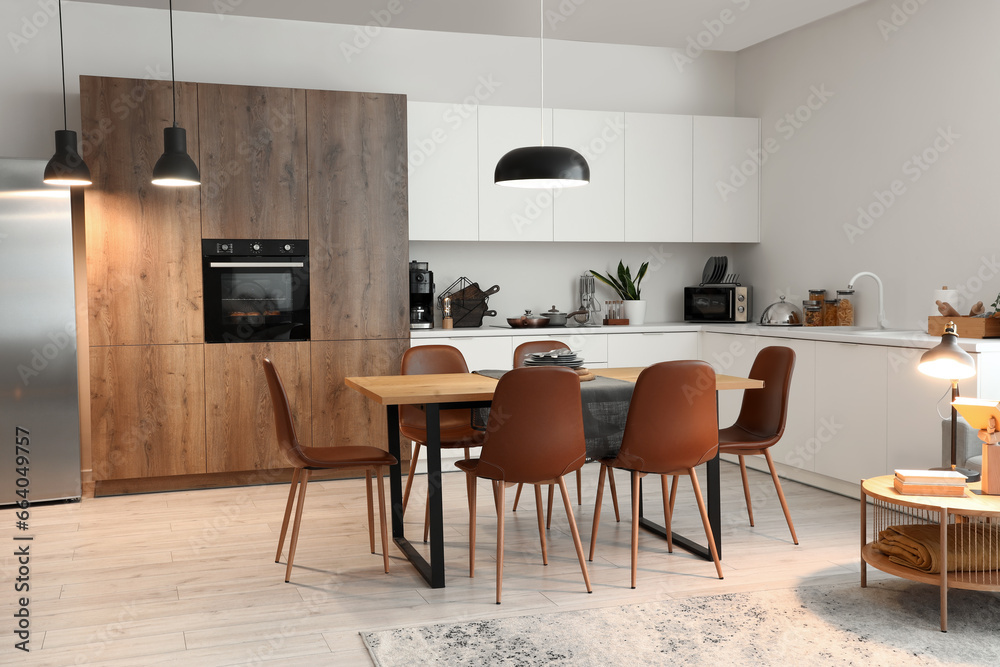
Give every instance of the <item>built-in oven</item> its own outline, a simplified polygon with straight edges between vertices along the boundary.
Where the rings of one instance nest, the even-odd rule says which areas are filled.
[[[722,323],[744,323],[752,320],[752,287],[729,283],[724,284],[706,284],[684,288],[684,321],[689,322]]]
[[[203,244],[203,278],[205,337],[206,343],[224,343],[289,340],[310,340],[308,242],[304,240],[284,240],[204,239]]]

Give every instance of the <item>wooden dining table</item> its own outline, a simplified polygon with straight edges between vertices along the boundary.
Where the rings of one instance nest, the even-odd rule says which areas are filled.
[[[388,450],[398,461],[390,470],[390,487],[393,540],[432,588],[445,587],[443,510],[441,489],[440,410],[444,409],[489,407],[499,380],[474,373],[453,373],[449,374],[389,375],[344,378],[346,385],[385,407],[388,438]],[[427,439],[425,451],[429,490],[429,562],[405,537],[402,502],[402,469],[398,420],[399,405],[423,405],[426,413]],[[722,554],[719,461],[717,456],[707,463],[708,484],[707,503],[710,522],[720,558]],[[762,388],[763,381],[741,377],[716,374],[715,391]],[[643,367],[590,369],[594,375],[634,383]],[[673,539],[675,544],[707,559],[712,559],[707,548],[675,533]],[[666,538],[665,528],[641,516],[639,525]],[[640,516],[642,508],[640,495]]]

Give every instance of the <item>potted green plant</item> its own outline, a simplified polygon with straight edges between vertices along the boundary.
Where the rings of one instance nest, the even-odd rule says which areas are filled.
[[[649,262],[644,262],[640,267],[634,278],[629,268],[620,260],[617,271],[617,278],[610,273],[605,275],[593,270],[589,271],[594,277],[612,288],[624,302],[626,317],[631,325],[640,325],[644,323],[646,306],[646,301],[641,299],[640,284],[647,271]]]

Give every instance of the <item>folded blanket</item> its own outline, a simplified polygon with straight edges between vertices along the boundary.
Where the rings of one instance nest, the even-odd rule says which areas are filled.
[[[891,526],[880,532],[874,546],[892,562],[929,573],[940,573],[940,527],[936,525],[919,524]],[[947,571],[976,571],[1000,569],[1000,527],[986,524],[956,524],[948,527]]]

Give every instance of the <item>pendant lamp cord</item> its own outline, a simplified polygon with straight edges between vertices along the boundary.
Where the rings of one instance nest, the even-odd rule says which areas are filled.
[[[64,130],[68,129],[66,92],[65,61],[64,54],[63,31],[61,4],[61,0],[59,0],[58,8],[59,12],[60,49],[62,78],[62,85],[64,113]]]
[[[176,115],[176,102],[175,83],[174,60],[173,28],[172,15],[172,0],[169,0],[169,6],[170,42],[171,66],[172,95],[173,115],[173,127],[177,128]]]
[[[544,0],[540,0],[540,145],[545,146],[544,137]]]

